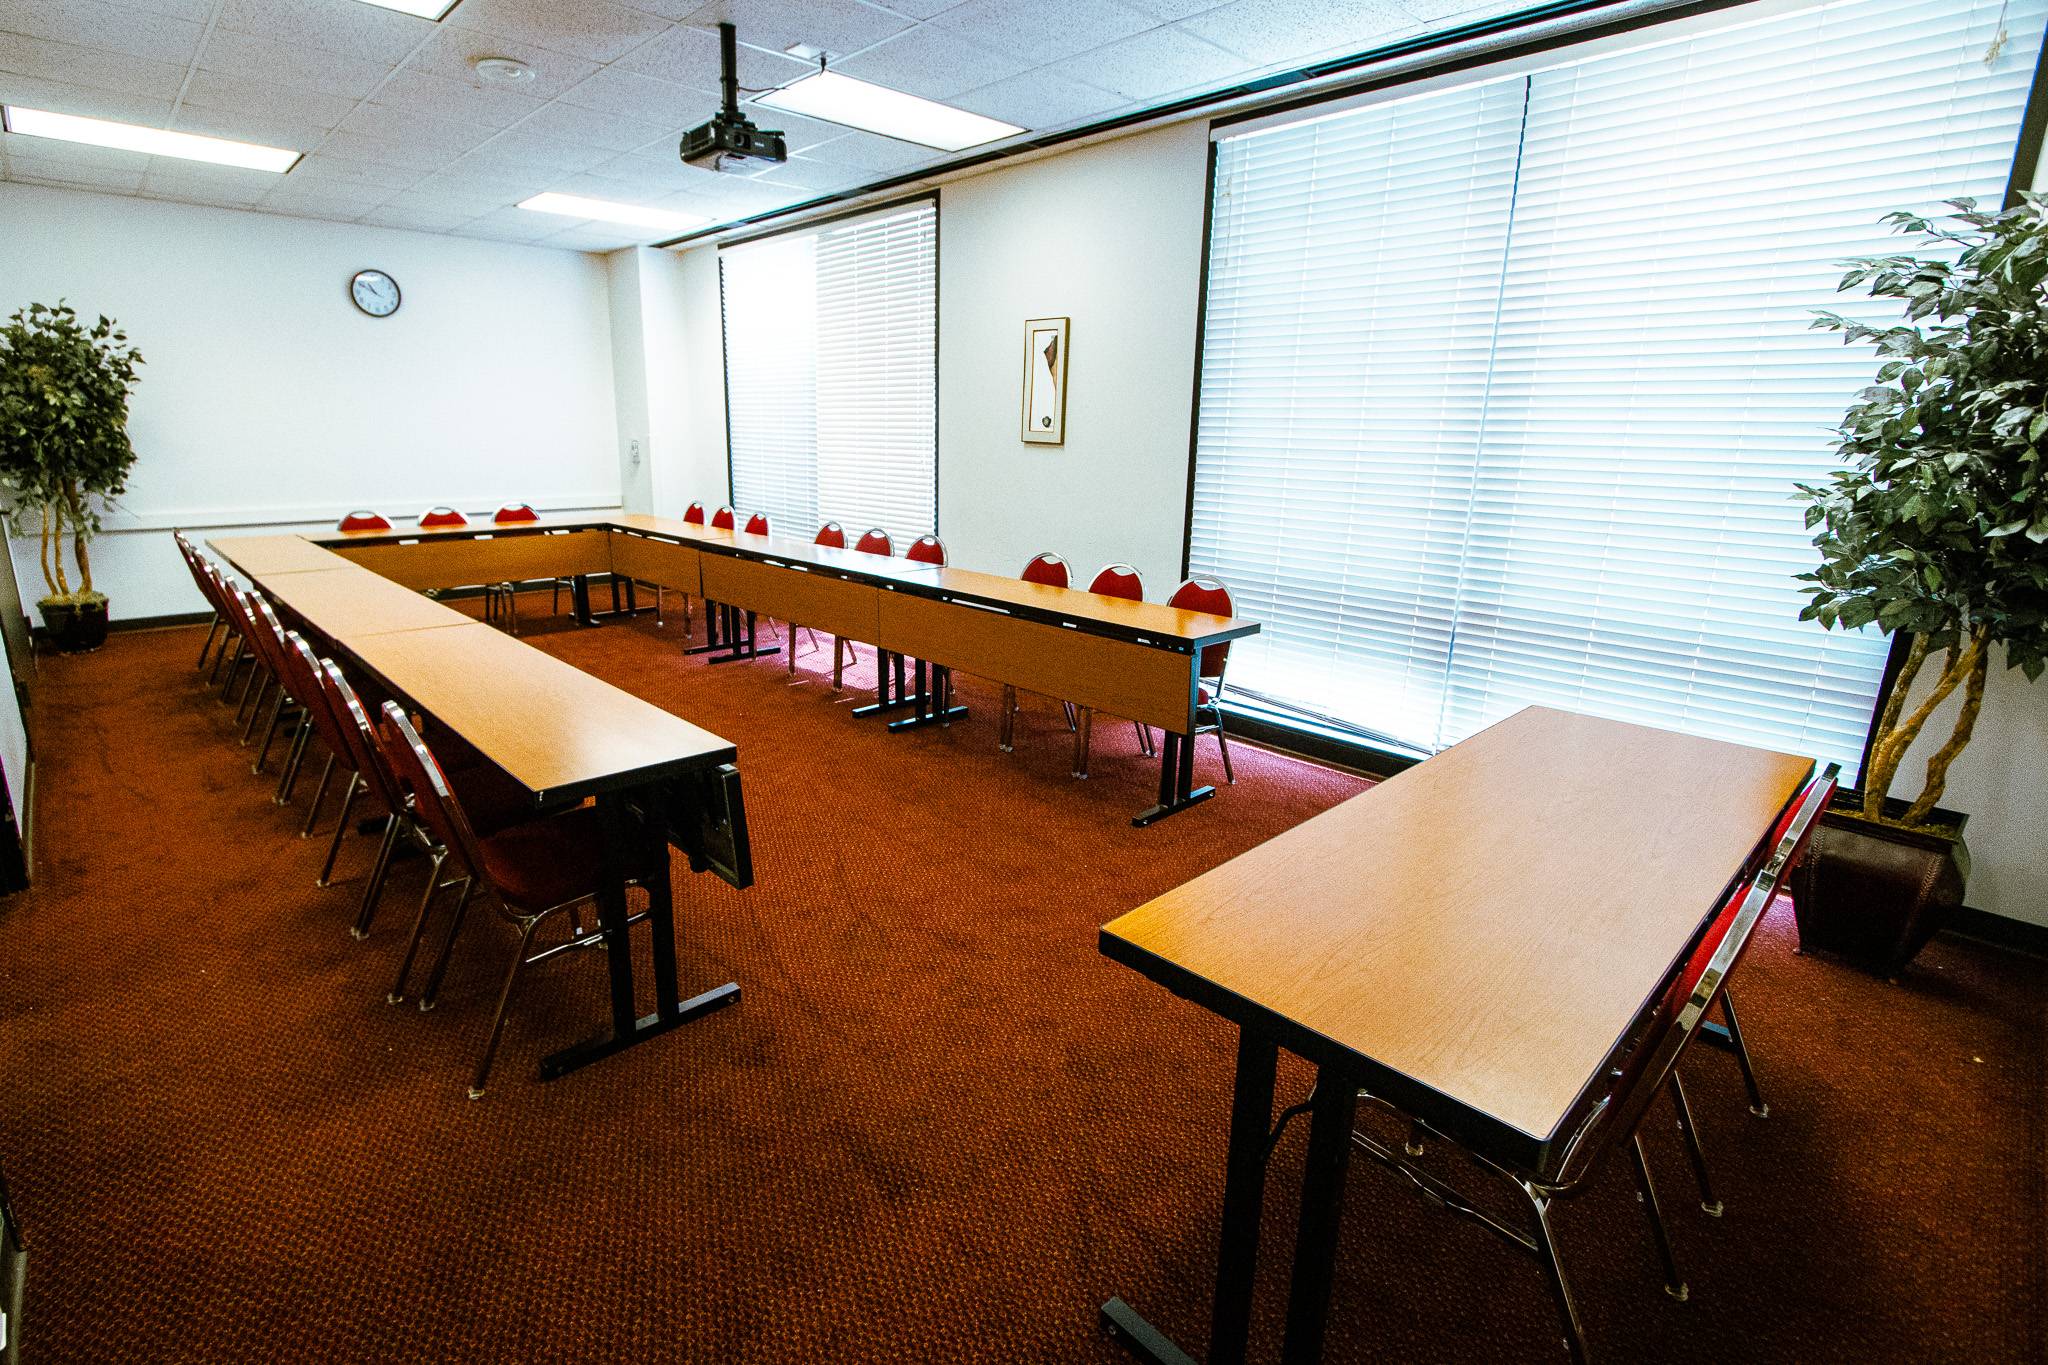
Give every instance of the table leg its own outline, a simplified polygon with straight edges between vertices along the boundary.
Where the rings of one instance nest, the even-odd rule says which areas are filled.
[[[1233,1100],[1208,1359],[1211,1365],[1242,1365],[1247,1354],[1277,1061],[1277,1045],[1247,1029],[1241,1029]],[[1112,1299],[1101,1309],[1101,1321],[1110,1334],[1152,1365],[1193,1365],[1192,1358],[1143,1320],[1122,1299]]]
[[[731,982],[678,1002],[672,901],[666,840],[630,804],[627,793],[612,792],[597,797],[603,832],[602,876],[596,904],[606,942],[611,1022],[609,1033],[545,1057],[541,1065],[542,1079],[553,1079],[666,1032],[672,1028],[737,1001],[740,987]],[[626,894],[626,869],[637,865],[657,868],[647,879],[655,983],[659,993],[655,1014],[637,1018]]]
[[[1213,786],[1193,787],[1192,768],[1194,737],[1167,730],[1160,745],[1160,776],[1157,802],[1131,819],[1134,826],[1143,827],[1216,795]]]
[[[906,695],[901,656],[877,648],[877,667],[876,702],[853,709],[850,714],[859,717],[884,714],[913,704],[913,699]]]
[[[1310,1131],[1282,1357],[1283,1365],[1312,1365],[1321,1359],[1332,1287],[1343,1194],[1357,1104],[1357,1088],[1329,1070],[1322,1069],[1312,1101]]]
[[[571,577],[573,612],[578,623],[585,626],[594,626],[599,624],[592,612],[590,601],[588,576],[579,574]]]
[[[756,613],[721,604],[716,610],[724,618],[722,626],[723,643],[712,643],[685,651],[692,654],[707,653],[714,655],[706,661],[713,664],[755,659],[778,652],[781,646],[760,647],[756,639]],[[713,637],[721,631],[711,631]],[[744,628],[740,623],[744,616]]]
[[[963,705],[945,705],[949,694],[949,670],[918,659],[913,668],[913,693],[909,702],[913,709],[912,716],[891,722],[888,727],[893,733],[932,724],[949,725],[951,720],[966,716],[967,708]]]

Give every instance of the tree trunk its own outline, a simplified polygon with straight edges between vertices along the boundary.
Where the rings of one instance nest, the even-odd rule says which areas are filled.
[[[55,539],[48,507],[39,508],[39,565],[50,596],[56,596],[59,592],[55,574],[52,568],[52,547]]]
[[[1974,670],[1985,649],[1985,632],[1980,628],[1968,637],[1967,647],[1961,639],[1949,649],[1941,676],[1928,696],[1879,744],[1879,755],[1873,759],[1872,768],[1883,775],[1887,784],[1934,711]]]
[[[74,556],[81,575],[80,591],[86,593],[92,592],[92,575],[87,545],[89,537],[89,528],[75,480],[66,480],[63,486],[72,527]]]
[[[1901,818],[1901,823],[1910,826],[1924,822],[1942,795],[1948,769],[1969,741],[1982,704],[1990,658],[1987,629],[1980,627],[1973,635],[1974,661],[1969,671],[1964,698],[1953,730],[1947,741],[1928,761],[1926,781],[1922,791]]]
[[[51,538],[51,563],[54,569],[55,593],[61,596],[68,596],[71,590],[62,555],[62,538],[63,518],[58,505],[53,502],[44,504],[42,511],[45,527]]]
[[[1874,819],[1881,815],[1883,805],[1896,774],[1897,763],[1885,768],[1879,761],[1886,742],[1894,731],[1906,696],[1920,672],[1929,652],[1928,636],[1916,635],[1901,669],[1895,679],[1876,727],[1870,771],[1864,774],[1863,814]]]

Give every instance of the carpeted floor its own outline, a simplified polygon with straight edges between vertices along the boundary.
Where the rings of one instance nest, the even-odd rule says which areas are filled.
[[[899,737],[850,718],[814,672],[791,687],[779,661],[708,668],[648,620],[529,633],[531,642],[736,740],[746,778],[759,885],[743,894],[702,876],[677,879],[685,991],[738,979],[739,1005],[563,1081],[537,1081],[537,1057],[599,1027],[603,969],[593,956],[537,968],[516,999],[492,1094],[472,1104],[462,1094],[511,935],[479,919],[434,1014],[382,1000],[421,867],[405,867],[370,942],[346,933],[369,846],[352,839],[334,889],[313,887],[321,844],[301,841],[191,671],[197,631],[120,634],[96,657],[45,659],[37,688],[39,885],[0,906],[0,1153],[32,1242],[26,1358],[33,1361],[650,1360],[749,1362],[1121,1361],[1094,1320],[1099,1302],[1120,1293],[1191,1348],[1205,1342],[1234,1037],[1227,1026],[1096,953],[1098,924],[1361,789],[1358,780],[1242,746],[1236,788],[1149,831],[1127,825],[1155,780],[1125,725],[1099,724],[1094,779],[1069,781],[1066,732],[1050,702],[1028,702],[1016,755],[995,752],[991,688],[966,682],[967,722]],[[1773,1117],[1750,1118],[1729,1059],[1702,1051],[1686,1063],[1727,1215],[1702,1216],[1662,1117],[1651,1140],[1693,1301],[1665,1297],[1622,1165],[1558,1220],[1596,1356],[1609,1360],[2040,1360],[2043,1354],[2043,973],[2039,964],[1961,943],[1938,942],[1897,987],[1794,952],[1789,907],[1778,906],[1736,981]],[[1561,1359],[1536,1267],[1362,1161],[1349,1182],[1330,1361]],[[1292,1127],[1270,1183],[1257,1353],[1275,1352],[1304,1132]],[[1306,1089],[1298,1066],[1282,1073],[1282,1104]]]

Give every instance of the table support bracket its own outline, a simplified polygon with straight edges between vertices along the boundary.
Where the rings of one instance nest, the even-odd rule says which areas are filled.
[[[659,1012],[638,1018],[627,1033],[602,1036],[549,1055],[542,1060],[540,1072],[542,1079],[554,1079],[655,1037],[683,1024],[738,1002],[740,995],[740,985],[730,982],[678,1003],[673,1014],[666,1016]]]

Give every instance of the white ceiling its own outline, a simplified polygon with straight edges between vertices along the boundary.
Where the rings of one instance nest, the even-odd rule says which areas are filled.
[[[1021,125],[1037,135],[1465,20],[1522,9],[1529,0],[714,0],[462,0],[439,24],[352,0],[0,0],[0,103],[134,122],[301,150],[305,159],[283,176],[0,134],[0,179],[594,251],[647,239],[631,230],[514,209],[515,202],[546,190],[696,213],[722,222],[935,164],[947,154],[766,109],[748,109],[762,126],[786,132],[791,161],[753,176],[719,175],[682,165],[675,148],[682,130],[705,120],[717,105],[717,22],[737,24],[743,87],[784,84],[811,69],[782,52],[798,42],[826,49],[836,70]],[[469,64],[482,56],[516,57],[536,72],[532,84],[510,88],[480,83]]]

